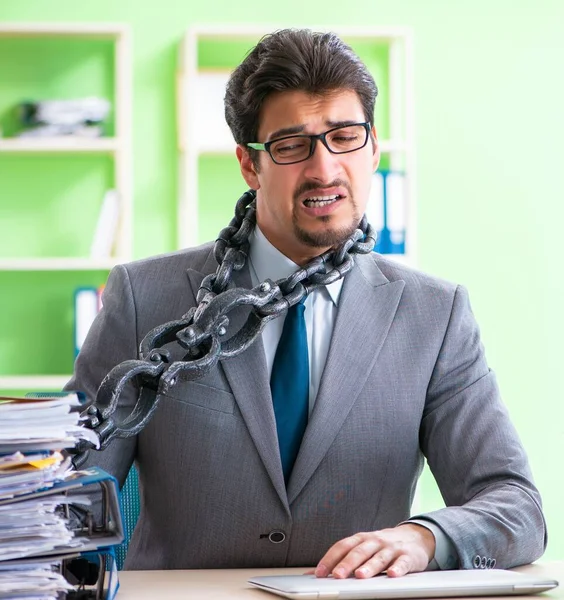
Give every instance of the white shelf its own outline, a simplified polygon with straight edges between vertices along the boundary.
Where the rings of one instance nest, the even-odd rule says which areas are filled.
[[[81,138],[67,136],[69,137],[37,138],[4,138],[0,139],[0,152],[9,153],[62,153],[73,152],[88,153],[115,153],[121,146],[119,138]]]
[[[53,271],[57,270],[66,271],[74,271],[109,270],[116,265],[127,261],[126,257],[120,258],[97,259],[79,258],[18,258],[12,259],[4,258],[0,258],[0,271]]]
[[[0,154],[42,154],[105,154],[111,156],[114,166],[114,186],[120,198],[120,214],[116,242],[116,254],[125,259],[132,254],[132,236],[133,190],[131,174],[131,113],[132,99],[131,40],[130,28],[127,24],[104,23],[70,23],[61,22],[41,23],[1,22],[0,27],[0,38],[39,38],[47,40],[65,38],[79,41],[84,39],[110,41],[113,47],[113,66],[114,96],[113,108],[115,127],[115,136],[94,138],[65,136],[48,138],[0,138]],[[0,258],[1,269],[8,270],[62,269],[66,270],[107,268],[117,261],[107,261],[97,264],[87,260],[54,260],[50,259],[32,260],[26,259],[10,261]]]
[[[74,154],[97,154],[108,155],[113,163],[114,182],[112,186],[119,198],[119,218],[116,235],[115,256],[102,259],[93,259],[86,257],[37,257],[21,256],[12,258],[0,257],[0,271],[22,272],[45,271],[108,271],[117,264],[130,260],[132,252],[133,208],[132,164],[131,150],[132,78],[131,33],[129,25],[110,23],[73,23],[69,22],[33,23],[1,22],[0,27],[0,38],[45,39],[45,44],[51,44],[51,40],[62,38],[75,41],[92,40],[111,43],[113,64],[113,111],[115,128],[114,137],[101,137],[95,138],[66,136],[47,138],[0,138],[0,155],[17,154],[25,161],[25,154],[58,155],[62,162]],[[70,378],[70,375],[15,375],[0,377],[0,389],[27,390],[60,390]],[[57,235],[56,224],[52,224],[52,235]],[[73,95],[80,95],[80,90],[73,90]]]
[[[21,375],[19,376],[0,376],[0,390],[44,390],[49,391],[62,389],[65,384],[70,380],[71,375]]]
[[[124,25],[107,23],[103,24],[51,22],[52,23],[34,23],[4,22],[0,24],[0,35],[4,37],[46,37],[50,36],[59,37],[75,37],[101,39],[115,39],[121,36],[128,31],[128,27]]]
[[[190,28],[198,38],[226,40],[227,39],[256,38],[257,42],[265,34],[276,30],[295,27],[295,24],[286,24],[275,23],[258,25],[240,24],[196,24]],[[388,42],[410,34],[411,29],[401,26],[386,26],[382,27],[364,26],[339,26],[333,27],[315,26],[315,31],[334,32],[344,38],[365,39],[369,41],[379,40]]]

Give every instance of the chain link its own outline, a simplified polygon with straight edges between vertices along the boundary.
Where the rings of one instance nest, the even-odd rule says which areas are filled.
[[[85,425],[98,433],[102,449],[115,437],[130,437],[140,432],[153,414],[161,395],[168,393],[178,382],[180,377],[184,380],[196,380],[208,373],[220,360],[236,356],[244,351],[256,340],[267,322],[279,316],[316,289],[329,284],[343,277],[354,267],[354,254],[366,254],[372,251],[376,240],[376,233],[364,217],[355,232],[336,249],[327,251],[293,273],[289,277],[275,281],[267,280],[252,289],[230,288],[234,271],[239,271],[246,265],[250,244],[249,240],[256,224],[256,192],[248,189],[237,202],[233,219],[220,233],[214,245],[214,256],[218,264],[216,272],[203,278],[197,294],[197,306],[190,309],[181,319],[163,324],[148,332],[140,346],[139,360],[127,360],[114,367],[102,382],[93,405],[87,411]],[[121,424],[115,421],[113,415],[118,406],[120,396],[126,384],[134,379],[141,391],[131,414]],[[249,316],[240,329],[226,339],[231,312],[242,306],[250,308]],[[170,363],[170,353],[161,346],[175,341],[187,352],[183,360]],[[74,463],[77,467],[84,461],[91,444],[84,442],[75,451]]]

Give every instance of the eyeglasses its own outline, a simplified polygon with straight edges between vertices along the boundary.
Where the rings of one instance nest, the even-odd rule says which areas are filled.
[[[248,143],[247,146],[255,150],[259,150],[268,152],[274,163],[284,165],[297,163],[309,159],[314,153],[317,140],[321,141],[328,151],[334,154],[343,154],[355,151],[364,147],[367,143],[371,127],[368,121],[334,128],[317,135],[309,135],[303,134],[283,137],[264,143]]]

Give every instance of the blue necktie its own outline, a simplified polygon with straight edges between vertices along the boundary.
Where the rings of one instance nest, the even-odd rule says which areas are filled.
[[[287,313],[275,356],[270,380],[277,431],[284,478],[287,485],[307,423],[309,408],[309,366],[306,328],[304,314],[305,310],[304,300],[289,309]]]

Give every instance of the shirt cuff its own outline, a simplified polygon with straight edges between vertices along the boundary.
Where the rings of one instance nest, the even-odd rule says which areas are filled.
[[[426,570],[450,570],[459,568],[459,563],[456,551],[452,542],[439,526],[432,522],[424,519],[410,519],[405,523],[414,523],[419,525],[425,527],[432,532],[435,538],[436,547],[434,556],[431,560]]]

